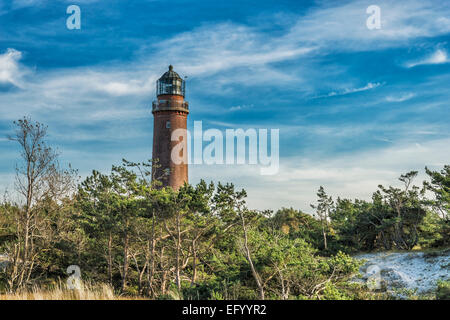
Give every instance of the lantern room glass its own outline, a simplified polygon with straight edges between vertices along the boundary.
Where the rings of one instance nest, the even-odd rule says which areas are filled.
[[[157,82],[157,96],[162,95],[176,95],[185,96],[185,82],[177,73],[173,71],[172,67],[170,65],[169,71],[164,74]]]

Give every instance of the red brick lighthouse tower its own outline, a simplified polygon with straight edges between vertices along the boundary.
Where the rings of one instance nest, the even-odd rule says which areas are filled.
[[[158,161],[159,168],[154,169],[153,177],[160,180],[163,186],[169,186],[176,190],[186,182],[188,182],[188,168],[187,161],[182,162],[172,159],[172,149],[181,141],[172,141],[172,134],[176,129],[183,129],[186,133],[187,125],[187,116],[189,112],[188,103],[184,101],[185,93],[185,81],[174,71],[170,64],[169,70],[162,75],[157,82],[157,100],[153,102],[152,111],[154,118],[153,145],[153,159]],[[181,154],[187,151],[186,147],[175,157],[187,159],[187,154]],[[180,139],[186,139],[186,135],[180,138]],[[174,136],[181,136],[177,134],[178,130]]]

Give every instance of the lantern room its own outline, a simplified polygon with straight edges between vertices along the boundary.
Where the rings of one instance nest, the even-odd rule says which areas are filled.
[[[185,82],[173,69],[173,65],[169,65],[169,70],[162,75],[157,82],[157,86],[156,90],[157,96],[164,95],[178,95],[184,97],[185,95]]]

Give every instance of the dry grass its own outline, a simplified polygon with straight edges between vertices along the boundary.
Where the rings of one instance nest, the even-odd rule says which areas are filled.
[[[36,286],[28,290],[24,290],[10,294],[0,294],[0,300],[126,300],[133,299],[135,298],[115,295],[113,289],[108,284],[98,284],[94,285],[83,283],[80,285],[79,289],[68,289],[65,283],[60,283],[49,289],[43,289]]]

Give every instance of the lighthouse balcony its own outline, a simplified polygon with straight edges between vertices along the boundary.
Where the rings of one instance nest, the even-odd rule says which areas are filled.
[[[159,100],[157,101],[153,101],[152,106],[152,112],[165,111],[178,111],[189,112],[189,106],[188,102],[184,101],[168,100]]]

